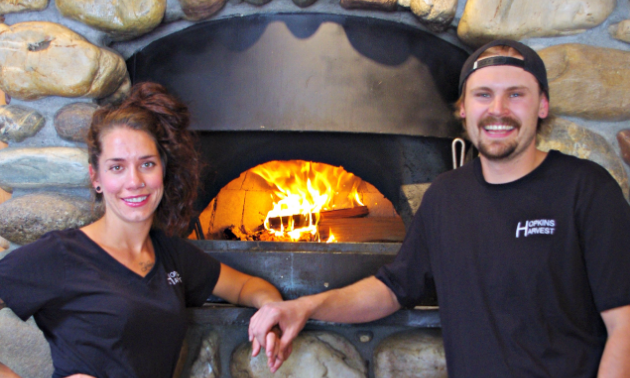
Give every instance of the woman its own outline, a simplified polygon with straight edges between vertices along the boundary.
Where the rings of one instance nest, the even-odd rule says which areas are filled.
[[[89,172],[96,199],[104,208],[104,217],[82,228],[50,232],[35,242],[13,252],[0,262],[0,298],[23,320],[33,316],[50,344],[55,371],[53,377],[83,376],[104,377],[172,377],[186,329],[185,307],[200,306],[212,293],[232,303],[260,308],[263,304],[282,300],[278,291],[266,281],[239,272],[218,262],[192,245],[171,235],[181,235],[188,227],[198,183],[198,162],[187,127],[189,122],[187,108],[167,93],[162,86],[152,83],[142,83],[133,87],[130,95],[120,106],[100,109],[95,113],[88,137]],[[0,364],[0,375],[15,376],[6,366]]]

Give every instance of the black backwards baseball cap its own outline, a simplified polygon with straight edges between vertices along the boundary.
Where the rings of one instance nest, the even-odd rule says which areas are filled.
[[[547,99],[549,99],[549,88],[547,78],[546,69],[543,61],[535,51],[526,45],[516,41],[507,39],[499,39],[484,45],[470,55],[464,64],[460,75],[459,86],[459,94],[461,95],[464,83],[472,73],[479,69],[490,66],[507,65],[519,67],[532,74],[538,81],[543,92],[547,95]],[[484,58],[478,60],[479,56],[491,47],[496,46],[504,46],[512,47],[522,55],[523,59],[505,56],[495,56]]]

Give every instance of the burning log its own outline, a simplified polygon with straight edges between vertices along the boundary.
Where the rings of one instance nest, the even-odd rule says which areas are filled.
[[[265,229],[262,225],[257,228],[253,231],[249,230],[243,225],[239,227],[232,225],[223,230],[224,239],[229,240],[252,241],[264,241],[287,242],[291,242],[295,241],[287,235],[283,236],[274,235],[269,231]],[[316,235],[309,233],[304,233],[298,241],[315,242],[319,241]]]
[[[317,224],[317,214],[312,213],[307,215],[303,214],[297,214],[289,216],[277,217],[269,218],[269,224],[272,229],[279,230],[281,229],[281,224],[284,229],[289,228],[291,222],[294,222],[293,227],[298,228],[306,227],[312,224]],[[320,214],[320,221],[326,219],[352,218],[363,217],[367,216],[369,214],[369,210],[367,206],[358,206],[356,207],[343,209],[323,211]],[[309,217],[311,218],[309,223]]]
[[[367,206],[358,206],[356,207],[343,209],[324,211],[321,212],[321,220],[327,219],[348,218],[353,218],[364,217],[369,214],[369,210]]]

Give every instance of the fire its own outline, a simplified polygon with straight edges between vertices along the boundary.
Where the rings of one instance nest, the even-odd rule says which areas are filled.
[[[320,241],[318,226],[322,211],[363,206],[357,191],[361,179],[348,172],[342,167],[337,167],[326,164],[296,160],[290,161],[272,161],[255,167],[250,170],[266,180],[273,188],[272,200],[274,208],[267,214],[264,224],[265,229],[277,236],[295,241],[307,239]],[[327,242],[333,242],[335,239],[331,232]]]

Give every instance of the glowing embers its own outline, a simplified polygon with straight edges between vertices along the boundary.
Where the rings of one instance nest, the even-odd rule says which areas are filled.
[[[224,187],[200,216],[201,224],[206,238],[261,241],[326,241],[353,242],[380,241],[398,242],[404,238],[405,231],[403,223],[390,202],[373,186],[341,168],[322,163],[293,160],[289,161],[272,161],[255,167],[243,173]]]
[[[313,241],[321,241],[318,225],[321,218],[321,212],[358,206],[364,206],[359,197],[357,189],[362,180],[340,167],[335,167],[327,164],[308,162],[300,160],[291,161],[272,161],[255,167],[250,170],[264,179],[275,189],[271,196],[273,203],[273,209],[268,212],[263,225],[265,230],[280,240],[296,241],[300,240]],[[334,242],[334,234],[329,232],[326,242]]]

